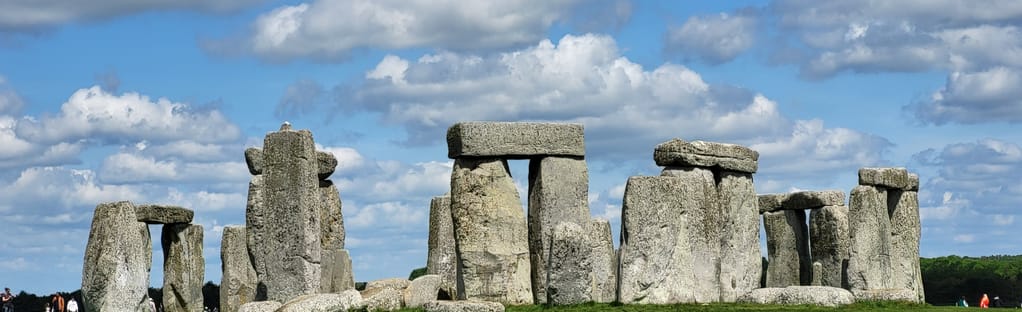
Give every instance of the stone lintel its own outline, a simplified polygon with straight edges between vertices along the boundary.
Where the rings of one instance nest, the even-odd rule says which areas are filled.
[[[579,124],[522,122],[463,122],[455,124],[448,129],[447,138],[449,151],[447,156],[452,159],[464,157],[500,157],[508,159],[519,158],[531,158],[535,156],[572,156],[581,157],[585,155],[583,126]]]
[[[782,194],[766,194],[758,196],[759,210],[760,213],[777,211],[782,210],[793,210],[816,209],[828,206],[845,206],[845,196],[843,191],[837,190],[826,190],[824,191],[804,191]]]

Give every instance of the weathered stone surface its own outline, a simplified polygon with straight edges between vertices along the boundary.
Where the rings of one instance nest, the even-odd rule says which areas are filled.
[[[794,210],[815,209],[827,206],[841,206],[845,205],[845,199],[844,192],[839,190],[828,190],[824,191],[803,191],[784,194],[767,194],[758,196],[759,208],[760,213],[781,210]]]
[[[136,205],[135,210],[137,221],[149,224],[169,224],[182,223],[186,224],[192,222],[194,214],[192,210],[185,208],[176,206],[145,204],[145,205]]]
[[[919,188],[919,183],[920,183],[918,174],[913,173],[909,173],[908,176],[909,180],[908,181],[908,185],[905,190],[918,192]]]
[[[204,276],[205,266],[203,255],[203,229],[202,225],[177,224],[163,225],[161,240],[164,257],[163,307],[165,311],[203,312],[203,298],[202,287],[205,282]]]
[[[129,201],[98,204],[95,210],[87,244],[82,272],[82,294],[85,304],[85,311],[140,311],[144,308],[148,308],[148,291],[151,262],[152,244],[146,223],[136,221],[135,208]]]
[[[613,245],[613,240],[611,226],[608,220],[600,219],[594,219],[589,222],[588,232],[593,242],[590,256],[590,261],[593,265],[592,275],[594,288],[593,290],[592,301],[600,303],[608,303],[616,301],[617,297],[617,253]]]
[[[914,302],[918,302],[916,290],[908,289],[901,289],[893,288],[891,289],[881,289],[859,290],[853,290],[852,292],[856,300],[863,301],[893,301]]]
[[[238,309],[239,312],[273,312],[278,310],[282,305],[281,303],[274,301],[261,301],[257,302],[250,302],[242,304]]]
[[[321,269],[322,274],[321,289],[321,293],[335,293],[346,290],[351,290],[355,289],[355,284],[351,259],[348,251],[344,249],[337,250],[322,250],[321,255],[322,264]]]
[[[919,262],[919,245],[921,234],[921,227],[919,213],[918,193],[913,191],[888,191],[888,207],[894,209],[889,212],[891,225],[890,249],[891,271],[890,276],[892,288],[902,288],[917,291],[917,302],[923,302],[924,294],[921,278],[921,270]]]
[[[712,172],[701,168],[674,168],[664,171],[660,177],[632,177],[627,181],[623,202],[619,281],[619,302],[626,303],[662,304],[692,302],[713,302],[719,299],[720,214],[718,210],[717,195]]]
[[[248,192],[245,217],[246,217],[246,248],[252,267],[254,273],[257,267],[266,267],[265,257],[258,257],[253,255],[253,245],[260,244],[262,240],[271,239],[271,237],[252,232],[249,227],[266,228],[271,221],[263,199],[264,177],[261,175],[256,175],[251,178]],[[259,276],[257,272],[256,287],[256,294],[253,300],[260,301],[267,301],[266,294],[266,285],[260,283]]]
[[[369,290],[386,288],[390,288],[398,290],[403,290],[410,286],[410,281],[404,278],[386,278],[388,279],[383,279],[371,281],[367,282],[364,290],[368,291]]]
[[[823,265],[819,262],[813,262],[812,265],[812,281],[810,285],[813,286],[823,286],[822,283],[821,279],[823,274],[822,269],[823,271]]]
[[[320,180],[325,180],[329,178],[329,176],[333,174],[338,163],[336,157],[331,153],[320,151],[316,151],[317,170],[318,169],[317,175]]]
[[[451,208],[459,262],[458,298],[486,300],[516,305],[533,303],[533,296],[531,285],[527,225],[517,190],[507,168],[506,161],[498,159],[456,159],[451,179]]]
[[[748,303],[767,304],[800,305],[809,305],[835,307],[854,303],[855,297],[847,290],[835,287],[819,286],[790,286],[783,288],[762,288],[753,290],[742,297],[739,301]]]
[[[766,287],[781,287],[807,285],[811,283],[812,270],[809,249],[808,233],[805,210],[783,210],[775,212],[768,212],[763,214],[764,226],[767,238],[768,262],[766,280]]]
[[[311,132],[307,131],[282,130],[268,133],[264,141],[263,156],[263,174],[252,178],[254,185],[260,177],[262,185],[254,194],[250,184],[249,205],[246,215],[246,223],[248,231],[249,249],[259,281],[257,299],[263,299],[260,295],[265,292],[265,299],[285,302],[300,295],[320,292],[321,272],[320,205],[322,200],[319,188],[317,159]],[[253,195],[260,198],[253,200]]]
[[[744,293],[760,287],[760,279],[762,272],[762,258],[759,235],[760,229],[760,218],[757,207],[758,203],[751,174],[731,172],[721,172],[718,187],[722,219],[720,269],[720,302],[733,302]]]
[[[259,148],[252,147],[245,149],[244,154],[247,166],[251,175],[258,175],[262,174],[263,151]]]
[[[856,187],[850,192],[849,211],[849,231],[850,241],[847,274],[849,289],[853,291],[890,288],[888,275],[891,271],[890,250],[890,221],[888,217],[887,198],[887,193],[883,188],[861,185]]]
[[[254,301],[255,297],[257,278],[248,253],[245,226],[228,226],[223,229],[221,248],[222,279],[220,285],[220,311],[227,312],[236,312],[241,305]]]
[[[579,124],[550,123],[510,122],[463,122],[454,124],[447,131],[448,157],[454,159],[467,156],[480,157],[524,158],[542,155],[569,156],[581,157],[585,155],[583,132],[583,126]]]
[[[367,311],[394,311],[402,308],[403,304],[403,290],[387,287],[379,287],[377,288],[367,289],[361,292],[362,301]]]
[[[603,220],[593,220],[581,226],[573,222],[560,222],[552,232],[548,272],[548,304],[559,305],[577,304],[588,302],[613,302],[616,288],[616,274],[613,259],[614,253],[611,237],[609,221]]]
[[[427,274],[419,277],[412,281],[404,291],[404,306],[410,308],[419,308],[427,302],[437,300],[439,290],[441,283],[441,277],[438,275]]]
[[[849,255],[849,240],[848,207],[842,206],[828,206],[810,211],[809,230],[811,256],[814,262],[821,264],[819,275],[814,271],[813,279],[821,281],[819,285],[843,288],[848,288],[847,278],[844,274]]]
[[[867,185],[878,186],[897,189],[907,189],[910,185],[910,180],[908,172],[905,168],[860,168],[858,172],[859,180],[859,185]]]
[[[440,276],[441,280],[440,288],[441,294],[442,299],[454,299],[457,295],[457,258],[452,218],[450,208],[450,196],[446,195],[433,198],[430,205],[429,233],[428,240],[427,274],[434,274]]]
[[[431,301],[423,305],[424,312],[502,312],[506,310],[500,303],[492,302],[469,300],[465,301]]]
[[[342,205],[337,188],[331,180],[322,180],[319,189],[322,201],[319,206],[321,250],[321,269],[320,293],[335,293],[345,290],[354,289],[354,282],[351,270],[351,260],[344,246],[345,233],[342,212]]]
[[[698,141],[687,142],[676,138],[657,145],[654,152],[654,159],[657,165],[667,167],[675,166],[686,167],[690,166],[705,167],[720,167],[726,170],[747,173],[756,173],[758,166],[758,152],[742,146],[732,144]]]
[[[339,293],[319,294],[314,294],[299,296],[281,306],[276,312],[325,312],[346,311],[365,308],[367,307],[362,297],[357,290],[347,290]],[[373,311],[371,308],[367,310]]]
[[[546,303],[546,273],[547,257],[550,253],[550,236],[555,226],[561,222],[570,222],[580,225],[585,225],[589,222],[588,191],[588,171],[584,158],[545,157],[530,160],[529,177],[529,186],[528,229],[532,284],[535,304]]]

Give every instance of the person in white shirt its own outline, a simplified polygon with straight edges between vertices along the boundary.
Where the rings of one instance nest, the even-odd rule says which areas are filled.
[[[79,310],[78,305],[75,299],[73,298],[69,300],[67,304],[67,311],[70,312],[78,312]]]

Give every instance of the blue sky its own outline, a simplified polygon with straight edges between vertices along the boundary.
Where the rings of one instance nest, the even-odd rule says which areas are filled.
[[[904,166],[921,175],[922,256],[1020,254],[1022,239],[1013,230],[1022,198],[1022,137],[1017,130],[1022,117],[1022,3],[1015,1],[815,1],[501,1],[497,2],[324,0],[271,2],[259,0],[138,0],[61,1],[0,0],[0,197],[0,285],[36,293],[77,289],[92,211],[98,202],[123,200],[183,205],[196,211],[195,222],[205,226],[206,280],[220,281],[219,242],[223,226],[243,223],[248,174],[243,159],[244,148],[261,145],[263,136],[286,120],[312,132],[321,149],[335,153],[341,163],[332,178],[340,187],[349,248],[358,281],[401,276],[425,263],[429,198],[448,191],[451,162],[446,158],[445,129],[455,122],[467,120],[564,121],[585,124],[592,215],[610,219],[617,235],[623,186],[629,176],[658,174],[651,152],[656,144],[674,137],[741,143],[762,153],[755,183],[759,193],[822,189],[851,190],[859,166]],[[151,229],[155,239],[153,286],[162,280],[157,227]],[[511,163],[519,187],[525,186],[526,162]]]

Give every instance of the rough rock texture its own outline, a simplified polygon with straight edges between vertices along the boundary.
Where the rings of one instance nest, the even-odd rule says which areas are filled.
[[[338,250],[323,250],[321,253],[321,259],[322,263],[321,268],[322,277],[321,284],[321,293],[335,293],[346,290],[355,290],[355,279],[354,281],[352,262],[348,251],[343,248]]]
[[[837,190],[829,190],[825,191],[803,191],[784,194],[767,194],[758,196],[759,208],[760,213],[782,210],[799,210],[820,208],[826,206],[841,206],[845,205],[845,196],[843,191]]]
[[[321,250],[321,269],[320,293],[335,293],[345,290],[354,289],[354,284],[351,265],[351,260],[344,246],[345,233],[342,212],[342,206],[338,190],[331,180],[320,181],[319,189],[322,201],[319,206]]]
[[[894,288],[890,289],[881,289],[859,290],[853,290],[852,292],[857,301],[895,301],[914,302],[918,302],[917,296],[918,296],[916,291],[911,289],[901,289]]]
[[[498,159],[456,159],[451,178],[451,208],[459,262],[458,299],[474,299],[492,301],[515,305],[533,303],[533,295],[531,286],[527,224],[516,187],[508,171],[506,161]]]
[[[530,160],[529,181],[528,233],[531,265],[532,269],[531,274],[534,299],[536,304],[546,303],[546,273],[547,257],[550,252],[550,236],[555,226],[561,222],[570,222],[580,225],[587,225],[590,216],[588,200],[588,171],[584,158],[545,157]]]
[[[367,311],[394,311],[402,308],[403,304],[403,290],[387,287],[367,289],[361,292],[362,302]]]
[[[271,239],[266,235],[258,235],[252,232],[250,227],[267,228],[271,221],[263,199],[264,177],[261,175],[256,175],[251,178],[248,192],[245,217],[246,217],[246,248],[253,271],[256,272],[256,267],[265,267],[265,262],[264,257],[258,257],[254,255],[254,245],[261,244],[262,240]],[[266,284],[260,284],[259,275],[257,272],[255,301],[267,301],[266,292]]]
[[[631,177],[627,182],[623,201],[619,275],[619,302],[626,303],[663,304],[693,302],[711,302],[719,300],[719,217],[717,198],[712,171],[699,168],[675,168],[663,171],[664,176],[654,177]]]
[[[148,306],[148,291],[151,263],[152,244],[146,223],[136,221],[135,208],[129,201],[98,204],[95,210],[87,244],[82,272],[82,294],[85,304],[85,311],[135,311]]]
[[[617,253],[613,245],[613,240],[611,226],[608,220],[600,219],[594,219],[589,222],[588,234],[593,241],[590,257],[590,262],[594,263],[592,274],[594,288],[593,290],[592,301],[600,303],[608,303],[616,301],[617,297]]]
[[[313,294],[300,296],[282,305],[276,312],[325,312],[346,311],[356,309],[361,309],[366,307],[362,297],[357,290],[347,290],[339,293],[319,294]]]
[[[887,193],[884,189],[872,186],[859,185],[850,192],[849,211],[849,229],[850,241],[847,274],[849,289],[854,292],[862,290],[891,288],[889,284],[889,275],[891,271],[890,246],[890,232],[891,224],[888,218]]]
[[[758,166],[758,152],[742,146],[732,144],[698,141],[687,142],[676,138],[657,145],[654,152],[654,160],[658,166],[670,167],[674,166],[685,167],[691,166],[704,167],[720,167],[729,171],[749,173],[756,173]]]
[[[383,279],[371,281],[367,282],[367,283],[364,289],[366,291],[375,289],[390,288],[399,290],[403,290],[407,288],[411,283],[410,281],[404,278],[386,278],[388,279]]]
[[[445,299],[455,299],[457,294],[457,257],[452,218],[450,208],[450,196],[446,195],[433,198],[430,205],[429,233],[428,240],[427,274],[434,274],[440,276],[441,282],[440,286],[441,296]]]
[[[813,262],[812,265],[812,280],[810,284],[812,286],[823,286],[822,283],[821,279],[823,274],[822,272],[823,268],[822,264],[819,262]]]
[[[907,189],[910,185],[910,180],[908,172],[905,168],[860,168],[858,172],[859,180],[859,185],[866,185],[879,186],[896,189]]]
[[[783,210],[775,212],[768,212],[763,214],[764,226],[767,239],[768,261],[766,280],[766,287],[781,287],[807,285],[811,283],[812,270],[809,249],[808,233],[805,210]]]
[[[760,279],[762,272],[762,256],[760,248],[760,219],[757,207],[758,203],[751,174],[730,172],[725,171],[720,174],[718,189],[722,219],[720,269],[720,302],[733,302],[741,295],[747,292],[760,287]]]
[[[317,170],[318,168],[317,175],[320,180],[325,180],[329,178],[329,176],[333,174],[338,163],[337,159],[332,153],[320,151],[317,151],[316,154]]]
[[[921,278],[921,270],[919,262],[919,245],[921,234],[921,227],[919,213],[918,193],[913,191],[888,191],[888,207],[894,209],[890,211],[891,223],[890,251],[891,269],[891,287],[909,289],[917,291],[917,302],[923,302],[924,294]]]
[[[282,305],[281,303],[274,301],[261,301],[257,302],[251,302],[243,304],[238,308],[238,312],[273,312],[278,310]]]
[[[285,302],[300,295],[320,292],[321,272],[320,205],[322,200],[319,188],[317,158],[311,133],[307,130],[295,131],[282,127],[281,131],[268,133],[264,141],[263,156],[263,174],[252,178],[254,185],[260,176],[262,185],[254,195],[250,184],[249,205],[246,215],[246,223],[248,231],[249,249],[259,281],[257,299],[264,299],[260,295],[264,293],[267,300]],[[262,198],[253,199],[253,195]]]
[[[247,166],[251,175],[258,175],[262,174],[263,153],[262,149],[258,148],[250,147],[245,150],[244,154]]]
[[[614,302],[616,278],[613,259],[614,253],[611,237],[609,222],[605,220],[594,220],[583,226],[570,222],[561,222],[552,230],[548,275],[549,279],[547,295],[549,304],[558,305],[578,304],[588,302]]]
[[[583,134],[583,125],[577,124],[513,122],[463,122],[454,124],[447,131],[448,157],[454,159],[467,156],[480,157],[525,158],[540,155],[569,156],[583,157],[585,152]]]
[[[164,276],[162,305],[165,311],[172,312],[176,311],[203,312],[203,298],[202,287],[205,282],[204,276],[205,266],[203,255],[203,229],[202,225],[177,224],[163,225],[161,240],[164,257]]]
[[[419,308],[427,302],[437,300],[439,290],[441,283],[441,277],[438,275],[427,274],[419,277],[412,281],[410,283],[403,293],[405,307],[412,308]]]
[[[147,205],[139,205],[135,207],[135,212],[137,221],[149,224],[160,224],[191,223],[193,219],[194,213],[191,209],[175,206],[145,204]]]
[[[810,211],[809,230],[811,257],[814,262],[821,265],[819,275],[814,271],[813,279],[821,281],[819,285],[843,288],[848,288],[847,278],[844,274],[849,255],[849,240],[848,207],[843,206],[828,206]]]
[[[913,173],[909,173],[908,176],[909,180],[908,185],[905,190],[911,191],[915,191],[916,193],[919,189],[919,177],[917,174]]]
[[[753,290],[742,297],[739,301],[748,303],[767,304],[802,305],[809,305],[835,307],[854,303],[855,297],[847,290],[835,287],[819,286],[790,286],[783,288],[762,288]]]
[[[222,279],[220,285],[220,311],[227,312],[236,312],[242,304],[253,302],[255,297],[257,278],[248,253],[245,227],[239,226],[228,226],[223,229],[221,248]]]
[[[505,311],[504,306],[499,303],[482,301],[469,300],[467,301],[431,301],[423,305],[424,312],[501,312]]]

